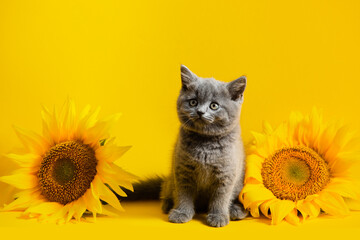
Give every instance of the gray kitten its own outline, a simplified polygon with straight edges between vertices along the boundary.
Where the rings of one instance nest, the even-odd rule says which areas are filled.
[[[181,126],[173,155],[171,175],[163,181],[161,192],[162,208],[165,213],[169,213],[169,222],[184,223],[192,219],[196,211],[208,211],[207,222],[212,227],[222,227],[228,224],[230,220],[238,220],[246,217],[247,213],[237,199],[243,187],[245,160],[244,148],[241,137],[241,132],[239,123],[244,90],[246,86],[246,77],[243,76],[229,83],[218,81],[212,78],[201,78],[192,73],[188,68],[182,65],[181,70],[182,89],[177,101],[177,111]]]

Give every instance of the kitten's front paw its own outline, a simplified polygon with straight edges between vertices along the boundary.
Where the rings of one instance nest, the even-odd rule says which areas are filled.
[[[248,216],[248,211],[245,210],[242,205],[236,204],[232,204],[230,208],[230,218],[232,221],[239,220],[243,219]]]
[[[189,212],[183,211],[177,209],[173,209],[169,212],[169,216],[168,218],[170,222],[175,223],[185,223],[189,221],[193,218],[194,213],[190,211]]]
[[[207,221],[208,225],[212,226],[213,227],[222,227],[226,226],[229,222],[229,216],[224,214],[215,214],[211,213],[207,215]]]

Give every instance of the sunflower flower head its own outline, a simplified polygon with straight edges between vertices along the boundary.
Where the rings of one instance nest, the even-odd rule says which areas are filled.
[[[295,225],[306,219],[317,217],[321,211],[334,216],[346,216],[350,210],[360,210],[359,165],[359,139],[354,138],[354,133],[350,132],[346,126],[335,122],[329,123],[324,122],[322,115],[315,107],[311,114],[304,116],[299,113],[291,113],[289,120],[274,129],[268,123],[264,123],[263,133],[253,132],[254,140],[250,145],[246,162],[245,185],[239,197],[245,208],[249,209],[252,217],[259,217],[261,213],[271,219],[271,224],[279,224],[283,219]]]
[[[11,153],[4,156],[6,160],[15,162],[19,167],[12,175],[0,177],[1,181],[9,184],[21,190],[14,196],[15,200],[4,207],[1,211],[23,210],[23,217],[34,218],[41,220],[53,220],[57,222],[67,222],[73,219],[79,220],[86,211],[92,213],[95,218],[97,214],[114,215],[123,210],[116,195],[127,196],[119,186],[132,190],[132,181],[137,180],[135,176],[125,171],[113,162],[119,159],[130,147],[122,147],[115,145],[115,139],[110,137],[109,130],[112,124],[120,117],[119,113],[103,120],[98,120],[99,109],[93,109],[88,105],[79,115],[76,111],[73,100],[67,100],[60,112],[55,109],[51,112],[45,107],[42,112],[43,131],[41,135],[15,127],[16,133],[24,146],[24,150],[18,153]]]

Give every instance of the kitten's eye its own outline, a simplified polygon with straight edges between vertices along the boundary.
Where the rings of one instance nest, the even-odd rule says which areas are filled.
[[[218,104],[214,102],[213,102],[210,104],[210,108],[213,110],[217,110],[219,108],[219,104]]]
[[[189,104],[191,104],[189,105],[193,107],[196,106],[198,104],[197,100],[193,99],[191,100],[190,100]]]

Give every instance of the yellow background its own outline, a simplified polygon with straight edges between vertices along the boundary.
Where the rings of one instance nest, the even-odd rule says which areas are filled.
[[[183,63],[199,76],[212,77],[227,82],[245,74],[248,79],[241,121],[245,142],[249,141],[251,130],[261,130],[262,121],[266,120],[275,125],[286,119],[292,109],[308,113],[314,105],[323,109],[327,118],[343,119],[354,129],[359,129],[360,77],[360,0],[259,1],[180,1],[176,0],[128,1],[63,0],[59,1],[40,0],[24,1],[0,0],[0,153],[7,153],[21,145],[12,128],[14,124],[40,133],[41,129],[40,106],[61,106],[67,97],[73,98],[80,109],[89,104],[102,107],[101,117],[121,111],[124,115],[112,132],[118,139],[118,144],[134,146],[119,163],[127,170],[143,177],[168,173],[171,153],[179,125],[175,109],[175,103],[180,87],[179,66]],[[8,200],[7,187],[0,183],[0,204]],[[0,162],[0,176],[13,167],[5,162]],[[242,228],[241,223],[232,223]],[[195,225],[194,229],[205,227]],[[253,228],[256,232],[256,223]]]

